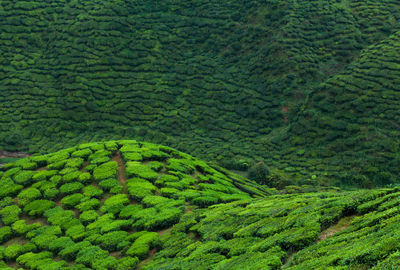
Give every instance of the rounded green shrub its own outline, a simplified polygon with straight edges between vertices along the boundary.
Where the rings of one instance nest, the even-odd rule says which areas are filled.
[[[76,194],[72,194],[65,197],[60,201],[62,205],[66,207],[67,208],[72,208],[78,204],[79,204],[81,200],[81,199],[85,196],[79,193],[74,193]]]
[[[71,182],[73,183],[68,183],[61,186],[59,190],[61,191],[59,192],[66,194],[70,194],[80,192],[80,190],[85,186],[82,183],[78,182]]]
[[[104,249],[110,251],[114,251],[122,249],[127,246],[130,245],[130,242],[125,240],[127,238],[128,234],[127,232],[123,231],[113,231],[104,234],[98,238],[96,240],[99,245]]]
[[[15,222],[19,220],[19,214],[21,213],[21,209],[18,206],[14,205],[9,205],[11,206],[7,206],[0,210],[0,214],[1,220],[5,225],[10,225]]]
[[[118,194],[116,195],[109,197],[111,198],[106,199],[103,205],[100,209],[102,212],[106,213],[111,213],[115,215],[119,213],[124,207],[126,205],[130,202],[126,194]]]
[[[137,257],[133,257],[127,256],[126,257],[119,259],[117,265],[116,264],[116,269],[126,270],[135,269],[139,262],[139,260]]]
[[[91,185],[86,185],[82,190],[84,196],[87,197],[94,197],[99,198],[103,195],[103,191],[100,189],[96,187]]]
[[[111,179],[106,179],[101,181],[99,184],[99,185],[102,189],[106,191],[110,191],[113,188],[117,186],[118,186],[118,181],[116,179],[110,178]]]
[[[17,199],[18,197],[18,204],[23,207],[24,206],[30,202],[37,199],[40,199],[42,196],[41,192],[38,189],[34,188],[28,188],[23,190],[18,194]]]
[[[158,173],[152,170],[149,166],[143,165],[141,163],[137,162],[127,162],[126,166],[126,172],[129,178],[130,177],[138,177],[149,180],[154,181],[158,178]]]
[[[158,233],[152,232],[146,232],[136,239],[129,249],[126,252],[127,255],[132,256],[139,257],[137,258],[143,259],[148,257],[150,248],[154,246],[157,242],[159,238],[159,237]]]
[[[13,235],[11,228],[12,227],[7,226],[3,226],[1,227],[0,228],[0,244],[2,244],[11,238]]]
[[[93,174],[94,179],[98,182],[100,182],[100,181],[108,178],[112,178],[116,176],[117,174],[117,170],[118,164],[114,161],[110,161],[105,163],[104,163],[94,169]]]
[[[99,215],[95,210],[86,210],[88,211],[84,211],[81,213],[79,218],[82,223],[87,225],[87,224],[91,223],[97,219]]]
[[[47,200],[36,200],[29,203],[24,207],[23,211],[29,215],[34,216],[39,216],[43,214],[46,211],[54,207],[55,205],[55,203],[51,201]]]

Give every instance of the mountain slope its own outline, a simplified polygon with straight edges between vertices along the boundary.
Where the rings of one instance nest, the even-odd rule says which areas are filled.
[[[282,148],[287,150],[280,162],[288,159],[293,161],[292,167],[297,167],[296,163],[303,163],[310,173],[320,176],[325,176],[342,185],[357,185],[363,187],[371,187],[375,185],[385,185],[398,182],[400,159],[399,151],[400,131],[399,127],[400,115],[399,105],[400,97],[398,76],[400,71],[398,60],[400,49],[400,32],[396,32],[387,39],[362,51],[360,58],[339,74],[328,79],[313,91],[308,101],[290,128],[280,137],[273,138]]]
[[[293,122],[311,89],[329,77],[339,72],[358,57],[360,50],[383,39],[399,29],[399,4],[395,1],[311,1],[301,0],[279,1],[179,1],[73,1],[13,1],[5,0],[0,3],[1,52],[0,89],[0,147],[9,150],[22,150],[32,152],[47,152],[90,140],[136,138],[166,144],[229,167],[243,168],[250,162],[269,158],[282,152],[280,148],[267,149],[268,142],[272,137]]]

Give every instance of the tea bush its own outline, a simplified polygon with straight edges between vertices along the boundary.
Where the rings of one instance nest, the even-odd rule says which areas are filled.
[[[158,178],[158,174],[149,167],[140,163],[136,162],[129,162],[128,161],[126,170],[128,177],[139,177],[145,179],[150,180],[153,182]]]
[[[41,192],[38,189],[34,188],[27,188],[29,189],[25,189],[18,194],[17,196],[18,200],[18,204],[23,207],[24,206],[28,204],[30,202],[36,199],[40,199],[42,196]]]
[[[117,174],[117,163],[113,161],[109,161],[109,162],[104,163],[94,169],[93,174],[94,179],[98,182],[105,179],[115,177]]]
[[[54,207],[55,205],[55,203],[51,201],[47,200],[34,200],[26,205],[23,209],[23,211],[29,215],[34,216],[39,216],[43,214],[46,211]]]
[[[15,222],[19,220],[19,215],[22,211],[18,206],[14,205],[9,205],[11,206],[7,206],[0,210],[0,215],[2,223],[6,225],[10,225]]]

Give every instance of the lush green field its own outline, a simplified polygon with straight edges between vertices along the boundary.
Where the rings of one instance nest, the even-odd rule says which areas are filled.
[[[395,182],[399,160],[397,148],[399,134],[397,63],[400,4],[392,0],[309,1],[305,0],[245,0],[223,1],[211,0],[157,1],[122,0],[72,1],[50,0],[20,1],[2,0],[0,7],[0,149],[47,153],[84,142],[108,139],[134,138],[168,145],[224,166],[239,169],[246,169],[254,162],[263,161],[276,170],[275,174],[287,176],[292,184],[373,186]]]
[[[392,269],[400,264],[398,251],[400,230],[399,219],[400,191],[396,189],[364,190],[349,192],[329,192],[294,194],[280,194],[274,189],[268,189],[242,177],[178,151],[164,146],[133,141],[108,141],[108,142],[84,144],[47,155],[21,159],[0,168],[0,269],[16,268],[45,270],[54,269],[285,269]]]

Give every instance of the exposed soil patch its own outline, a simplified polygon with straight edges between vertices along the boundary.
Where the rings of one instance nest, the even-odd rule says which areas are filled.
[[[99,200],[102,206],[103,204],[104,206],[104,203],[107,199],[111,197],[112,195],[108,193],[104,193],[101,199],[99,199]]]
[[[27,153],[23,152],[12,152],[1,150],[0,151],[0,158],[19,158],[28,157],[31,156]]]
[[[183,214],[186,214],[191,212],[196,209],[197,209],[197,207],[193,205],[192,205],[188,202],[186,202],[185,205],[185,210]]]
[[[350,226],[351,221],[352,221],[355,216],[353,215],[354,216],[350,216],[342,218],[338,223],[328,228],[322,232],[321,233],[319,237],[317,242],[324,240],[345,229]]]
[[[6,248],[11,245],[16,244],[23,245],[29,242],[29,240],[28,240],[23,237],[18,237],[14,238],[10,240],[3,244],[5,245],[2,245]]]
[[[149,251],[149,256],[151,257],[155,255],[153,254],[155,254],[157,250],[154,248],[153,249]]]
[[[202,237],[198,234],[194,232],[189,232],[188,234],[187,232],[187,237],[190,239],[197,241],[201,241],[202,239]]]
[[[76,218],[80,219],[79,218],[80,214],[79,210],[74,208],[74,209],[71,210],[74,212],[75,219]]]
[[[119,251],[113,251],[115,252],[110,252],[110,256],[112,256],[116,258],[116,259],[120,259],[121,257],[121,252]]]
[[[118,150],[112,160],[118,163],[118,175],[119,179],[123,186],[123,192],[125,193],[127,192],[126,183],[127,179],[126,170],[125,164],[121,156],[121,154]]]
[[[142,269],[144,265],[153,259],[155,253],[157,252],[156,248],[154,248],[149,251],[149,256],[148,258],[144,260],[139,263],[136,269]]]
[[[47,220],[44,218],[33,218],[25,214],[23,215],[22,215],[20,219],[24,219],[27,225],[28,225],[36,223],[40,223],[43,227],[44,226],[48,225]]]
[[[162,236],[171,232],[172,228],[173,227],[162,230],[157,233],[161,236]]]
[[[83,163],[81,169],[81,171],[85,173],[86,172],[87,172],[86,168],[90,163],[91,162],[87,161]]]
[[[191,175],[191,176],[197,180],[199,183],[200,181],[198,177],[198,176],[202,174],[197,171],[195,171],[195,173]]]
[[[18,269],[20,268],[20,265],[16,262],[10,262],[6,264],[11,268]]]

